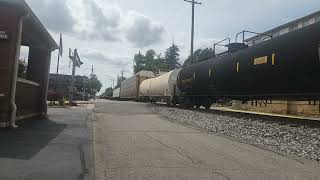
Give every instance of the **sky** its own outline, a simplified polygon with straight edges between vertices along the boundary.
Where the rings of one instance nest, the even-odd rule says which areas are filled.
[[[188,57],[190,50],[191,12],[191,4],[180,0],[26,0],[27,2],[58,44],[59,42],[59,34],[62,33],[64,52],[60,62],[59,74],[71,74],[68,55],[69,48],[77,48],[81,59],[85,63],[75,71],[77,75],[90,75],[92,65],[96,74],[103,85],[102,92],[106,87],[110,87],[112,83],[123,70],[126,77],[133,76],[133,56],[140,51],[144,53],[149,49],[153,49],[158,53],[163,54],[166,48],[172,45],[173,41],[180,48],[181,62]],[[248,30],[258,32],[263,32],[288,22],[320,10],[320,0],[315,0],[198,0],[203,5],[197,5],[195,11],[195,49],[200,48],[212,47],[215,42],[228,37],[233,39],[237,33],[243,30]],[[52,55],[50,72],[55,74],[57,63],[57,50]],[[23,48],[21,57],[27,57],[27,48]]]

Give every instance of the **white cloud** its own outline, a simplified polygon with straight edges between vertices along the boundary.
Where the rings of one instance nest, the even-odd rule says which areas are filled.
[[[141,47],[140,48],[152,45],[157,43],[162,42],[165,33],[165,29],[161,24],[153,22],[151,19],[143,15],[136,12],[131,11],[128,15],[127,24],[128,25],[126,35],[127,40],[132,43],[137,47]]]
[[[86,40],[95,40],[112,41],[116,41],[120,40],[121,31],[119,28],[121,21],[121,13],[120,9],[114,6],[102,7],[93,0],[82,0],[78,1],[74,1],[70,3],[71,9],[72,14],[76,22],[73,29],[76,36],[81,39]]]
[[[124,56],[110,56],[106,55],[98,50],[94,49],[83,49],[80,54],[82,58],[90,60],[91,62],[94,61],[100,64],[101,65],[106,65],[113,66],[117,68],[122,68],[127,66],[129,61],[130,61],[130,57]]]
[[[119,42],[128,42],[132,44],[136,47],[141,48],[162,42],[165,31],[165,28],[160,24],[154,21],[150,18],[140,13],[132,11],[124,12],[116,4],[109,4],[108,6],[104,6],[94,0],[42,0],[28,0],[28,1],[40,18],[49,29],[58,33],[66,33],[70,35],[86,41],[93,40],[112,42],[118,41]]]
[[[39,17],[45,24],[47,27],[53,31],[58,32],[72,33],[75,22],[75,21],[71,15],[70,9],[67,5],[67,1],[65,0],[27,0],[27,1],[34,10],[35,12]]]

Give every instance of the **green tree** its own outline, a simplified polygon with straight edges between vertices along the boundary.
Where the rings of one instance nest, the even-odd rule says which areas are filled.
[[[143,70],[151,71],[155,71],[156,69],[156,59],[155,61],[156,52],[152,49],[151,49],[147,51],[145,55],[142,55],[140,52],[134,56],[134,60],[135,64],[134,71],[136,73]]]
[[[189,55],[188,59],[184,62],[183,66],[186,66],[197,63],[207,60],[213,57],[213,49],[211,48],[208,48],[204,49],[199,49],[194,52],[192,56],[192,57],[191,59]]]
[[[179,48],[175,45],[170,46],[165,52],[165,56],[163,57],[162,58],[162,54],[157,54],[153,49],[149,49],[146,53],[147,54],[143,55],[139,52],[139,54],[135,54],[134,59],[135,64],[134,68],[134,72],[136,73],[142,70],[152,71],[155,72],[160,69],[161,70],[172,70],[182,66],[178,63],[179,59]]]
[[[155,70],[160,70],[158,69],[163,70],[168,70],[169,68],[168,64],[166,63],[166,59],[162,57],[162,56],[161,52],[160,54],[158,54],[156,59],[154,60]]]
[[[112,87],[108,87],[102,95],[103,96],[109,97],[113,96],[113,91]]]
[[[145,69],[143,70],[152,71],[156,71],[156,64],[155,60],[156,52],[152,49],[151,49],[147,51],[145,57]]]
[[[200,54],[196,62],[199,62],[207,60],[213,57],[213,49],[211,48],[205,48],[207,49],[203,49]]]
[[[91,84],[91,88],[93,92],[91,93],[93,94],[100,91],[102,87],[102,86],[101,82],[100,82],[95,74],[91,74],[90,76],[90,80],[89,80]],[[96,92],[93,91],[96,90]]]
[[[181,65],[179,62],[179,55],[180,57],[179,51],[180,51],[178,47],[179,46],[177,46],[173,44],[172,46],[166,49],[165,53],[165,57],[164,57],[166,65],[167,65],[168,69],[169,70],[173,70],[182,66]]]
[[[134,55],[134,63],[135,61],[134,72],[136,73],[140,71],[145,69],[145,56],[140,53],[140,50],[139,53]]]

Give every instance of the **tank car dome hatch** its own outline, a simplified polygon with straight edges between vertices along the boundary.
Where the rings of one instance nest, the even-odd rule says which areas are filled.
[[[228,48],[228,52],[233,53],[235,52],[249,47],[247,44],[243,43],[231,43],[225,46]]]

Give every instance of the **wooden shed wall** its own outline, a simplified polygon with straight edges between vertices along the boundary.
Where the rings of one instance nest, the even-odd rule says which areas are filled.
[[[32,115],[40,115],[41,109],[41,97],[40,86],[38,85],[34,85],[30,84],[19,81],[17,82],[16,97],[17,113],[17,117],[22,117]]]
[[[0,123],[7,122],[10,117],[10,101],[12,84],[13,72],[13,66],[16,54],[16,46],[18,26],[19,18],[15,9],[2,6],[0,9],[0,31],[4,31],[9,34],[9,40],[7,41],[4,40],[0,41],[0,94],[4,94],[6,96],[0,98]]]

